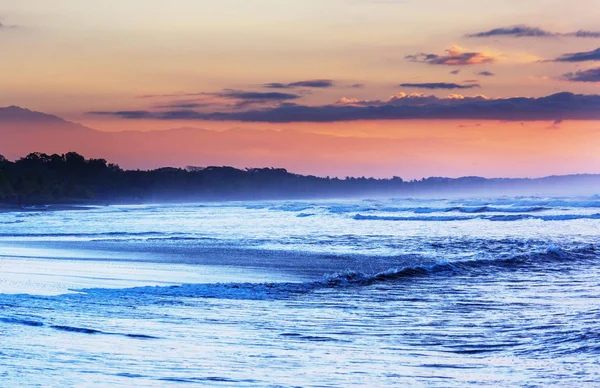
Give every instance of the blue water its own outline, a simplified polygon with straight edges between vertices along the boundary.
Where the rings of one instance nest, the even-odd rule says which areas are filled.
[[[498,386],[600,386],[600,197],[582,198],[523,198],[425,200],[417,199],[229,203],[98,207],[82,211],[43,211],[0,213],[0,387],[123,386],[252,386],[258,387],[437,386],[441,387]]]

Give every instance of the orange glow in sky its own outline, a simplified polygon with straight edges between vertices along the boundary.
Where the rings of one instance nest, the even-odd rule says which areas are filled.
[[[0,62],[0,106],[17,106],[57,116],[99,131],[91,134],[74,134],[57,129],[45,131],[40,121],[34,131],[18,131],[19,123],[0,118],[0,153],[12,159],[32,151],[63,152],[74,150],[90,156],[107,158],[129,168],[196,165],[270,166],[319,175],[400,176],[404,177],[480,175],[487,176],[533,176],[600,171],[600,157],[593,146],[600,144],[600,31],[597,24],[600,7],[598,0],[536,0],[507,0],[491,4],[477,0],[386,1],[370,0],[225,0],[213,1],[173,0],[166,2],[139,0],[109,0],[94,5],[78,0],[61,0],[60,7],[45,0],[0,1],[0,42],[6,54]]]

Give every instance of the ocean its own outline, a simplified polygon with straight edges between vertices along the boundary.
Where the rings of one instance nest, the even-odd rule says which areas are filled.
[[[330,200],[110,206],[68,211],[36,210],[0,213],[0,387],[170,387],[191,386],[242,387],[341,387],[360,386],[493,387],[600,386],[600,196],[571,198],[510,197],[492,198]]]

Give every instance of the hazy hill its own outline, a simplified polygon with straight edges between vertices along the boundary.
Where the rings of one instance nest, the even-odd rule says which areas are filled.
[[[423,150],[423,140],[388,137],[339,136],[306,132],[290,129],[233,129],[220,132],[195,128],[181,128],[168,130],[107,132],[100,131],[77,124],[52,115],[12,106],[0,109],[0,154],[12,161],[33,152],[65,154],[73,150],[89,158],[102,158],[118,164],[125,169],[157,169],[165,166],[184,167],[189,165],[202,166],[230,166],[243,169],[247,167],[284,167],[297,173],[320,175],[325,171],[332,176],[371,176],[376,172],[378,176],[405,176],[409,170],[413,175],[423,166],[423,170],[434,171],[436,175],[457,175],[456,169],[449,161],[472,152],[480,157],[462,168],[465,175],[488,175],[487,165],[503,163],[490,158],[484,149],[466,149],[464,144],[459,147],[443,147],[449,151],[439,152],[441,139],[427,140],[431,148]],[[581,172],[596,173],[597,157],[581,164],[588,167],[586,171],[575,171],[566,163],[558,162],[548,167],[552,173],[567,174]],[[521,160],[517,175],[529,176],[541,163],[537,157],[542,154],[540,149]],[[567,184],[562,181],[557,189],[564,190]],[[557,161],[561,150],[556,150]]]
[[[78,124],[67,121],[57,116],[34,111],[16,106],[11,106],[7,107],[0,107],[0,130],[2,133],[13,132],[17,132],[25,130],[47,130],[90,131],[90,129]]]

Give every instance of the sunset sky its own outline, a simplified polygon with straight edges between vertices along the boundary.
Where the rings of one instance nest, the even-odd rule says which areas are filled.
[[[253,150],[245,149],[242,139],[235,149],[220,141],[212,159],[198,158],[197,164],[227,162],[236,166],[284,164],[278,165],[301,173],[417,177],[433,175],[538,176],[559,173],[600,172],[600,44],[600,2],[596,0],[235,0],[59,0],[0,0],[0,106],[17,106],[54,115],[102,131],[146,131],[190,127],[227,133],[231,137],[263,139]],[[156,167],[159,161],[137,153],[134,159],[125,151],[111,155],[126,167]],[[160,163],[195,164],[191,153],[184,159],[160,159]],[[189,153],[190,142],[184,140],[171,151]],[[294,143],[297,132],[306,135],[302,150]],[[290,147],[289,158],[274,157]],[[0,141],[0,154],[9,154]]]

